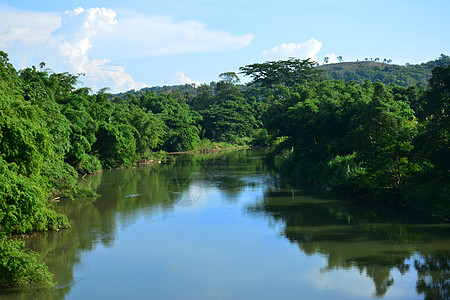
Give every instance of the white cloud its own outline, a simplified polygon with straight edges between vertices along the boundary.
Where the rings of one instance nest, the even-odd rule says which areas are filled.
[[[52,32],[58,29],[61,25],[61,19],[57,14],[32,12],[13,9],[5,6],[0,6],[0,49],[8,53],[9,57],[14,63],[17,68],[23,68],[32,64],[37,64],[45,59],[46,54],[48,53],[47,49],[53,49],[54,43],[50,41]],[[49,56],[55,55],[52,50]]]
[[[177,71],[176,74],[175,82],[179,84],[186,84],[193,85],[196,87],[200,86],[201,84],[201,82],[199,81],[194,81],[190,78],[186,76],[183,72],[179,71]]]
[[[88,84],[95,89],[100,88],[105,85],[111,87],[112,91],[114,92],[132,89],[138,89],[148,86],[144,83],[134,81],[130,74],[125,73],[125,68],[120,66],[109,66],[111,59],[89,59],[88,53],[94,47],[93,43],[97,35],[113,31],[117,24],[116,13],[112,10],[104,8],[98,8],[84,9],[79,7],[71,11],[67,11],[62,17],[62,27],[53,34],[64,41],[59,43],[59,52],[65,63],[71,66],[72,70],[77,73],[85,73]],[[82,82],[85,79],[81,78]]]
[[[109,30],[113,25],[117,24],[115,12],[109,9],[101,8],[93,8],[85,10],[79,7],[71,11],[67,11],[62,17],[62,27],[55,34],[64,38],[65,40],[60,49],[63,55],[73,59],[77,57],[87,55],[87,53],[92,47],[92,39],[100,32]]]
[[[81,78],[84,84],[95,89],[109,86],[113,92],[140,88],[146,86],[143,82],[135,82],[131,75],[127,74],[124,67],[115,65],[114,61],[122,59],[213,51],[233,51],[247,47],[254,37],[250,34],[240,35],[234,35],[227,32],[208,29],[205,24],[194,21],[176,21],[172,19],[161,17],[151,17],[133,12],[125,12],[117,14],[114,10],[103,8],[92,8],[86,9],[79,7],[60,15],[55,14],[21,11],[3,7],[0,11],[0,47],[9,54],[11,60],[18,69],[27,67],[32,64],[36,65],[43,61],[56,72],[83,73],[87,76]],[[189,78],[180,76],[179,80],[187,83]]]
[[[234,35],[227,32],[214,30],[207,28],[205,24],[196,21],[188,20],[178,21],[167,17],[153,16],[151,17],[136,13],[125,12],[118,17],[119,23],[116,31],[105,34],[101,37],[102,51],[108,52],[113,56],[139,57],[158,56],[215,51],[235,51],[246,47],[250,44],[254,37],[252,34]],[[121,43],[111,47],[115,40],[120,40]]]
[[[262,53],[262,56],[270,60],[276,60],[287,59],[293,57],[303,59],[309,58],[315,61],[318,61],[316,56],[322,47],[322,43],[312,37],[311,39],[303,43],[286,43],[288,44],[283,43],[268,50],[264,50]]]
[[[51,32],[55,30],[61,26],[61,21],[59,15],[48,13],[40,13],[17,10],[2,6],[0,6],[0,47],[4,48],[8,46],[16,40],[33,45],[49,38]]]

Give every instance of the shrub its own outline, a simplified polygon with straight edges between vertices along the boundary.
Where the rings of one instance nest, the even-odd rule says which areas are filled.
[[[46,193],[39,178],[31,178],[18,174],[15,169],[17,169],[14,164],[8,164],[0,157],[0,192],[0,225],[5,233],[14,234],[26,233],[36,231],[56,230],[56,229],[69,227],[69,221],[65,216],[57,213],[50,207],[46,200]]]
[[[38,255],[32,251],[28,251],[24,249],[24,242],[12,240],[8,240],[4,237],[0,237],[0,288],[16,287],[28,284],[35,284],[50,288],[55,286],[52,275],[45,264],[38,261]]]

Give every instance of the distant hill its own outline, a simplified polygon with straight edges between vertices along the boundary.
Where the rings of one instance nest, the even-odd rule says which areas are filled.
[[[373,82],[381,82],[385,84],[394,83],[403,86],[418,85],[416,86],[422,87],[426,86],[428,80],[431,76],[431,71],[438,66],[447,67],[450,63],[450,57],[441,53],[439,59],[425,63],[413,65],[414,64],[398,65],[371,61],[349,62],[344,62],[319,66],[318,68],[324,71],[327,77],[331,79],[350,81],[352,80],[361,82],[367,79]]]
[[[372,82],[381,82],[385,84],[393,83],[407,87],[415,84],[419,87],[424,87],[428,84],[428,80],[431,76],[431,71],[438,66],[446,67],[450,65],[450,57],[441,53],[441,56],[436,60],[420,64],[416,64],[398,65],[372,61],[346,62],[322,65],[317,68],[323,70],[327,78],[338,80],[363,82],[366,79]],[[137,96],[141,95],[147,91],[154,92],[158,94],[162,92],[174,94],[180,94],[186,97],[197,94],[196,87],[188,84],[180,85],[147,87],[139,90],[131,90],[127,92],[113,95],[121,98],[129,94],[133,94]],[[241,92],[249,88],[244,85],[237,85]],[[210,85],[214,90],[215,82],[211,82]]]

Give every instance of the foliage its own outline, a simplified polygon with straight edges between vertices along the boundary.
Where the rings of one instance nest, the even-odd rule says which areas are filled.
[[[61,228],[67,228],[69,223],[66,217],[54,211],[47,202],[46,191],[42,182],[38,179],[25,176],[17,173],[17,167],[13,164],[9,164],[0,157],[0,181],[2,184],[0,188],[0,226],[3,232],[14,234],[25,233],[37,231],[55,230]]]
[[[287,60],[271,61],[263,63],[257,63],[241,67],[240,70],[244,75],[252,77],[252,83],[260,85],[264,87],[271,87],[275,85],[293,86],[293,85],[309,81],[316,81],[319,77],[319,71],[315,67],[317,63],[309,59],[303,60],[292,58]]]
[[[204,130],[204,136],[214,141],[223,141],[231,143],[236,143],[241,138],[251,135],[256,125],[256,121],[251,111],[251,108],[242,97],[231,96],[226,100],[220,103],[216,103],[210,106],[208,110],[201,111],[203,118],[202,126]]]
[[[432,163],[436,170],[442,174],[448,173],[450,169],[450,163],[448,158],[450,157],[450,66],[445,68],[439,67],[433,70],[433,76],[430,80],[430,88],[427,92],[421,104],[421,110],[419,114],[420,119],[423,126],[421,134],[416,143],[420,151],[419,155],[424,159],[428,159]]]
[[[159,130],[154,130],[153,140],[155,137],[157,142],[155,145],[157,150],[176,151],[184,151],[192,149],[200,141],[199,136],[199,131],[196,125],[201,118],[198,113],[190,109],[188,105],[184,103],[179,103],[179,101],[170,95],[163,93],[159,95],[153,92],[147,92],[139,97],[131,97],[131,102],[141,107],[149,114],[153,116],[152,120]]]
[[[446,68],[438,68],[433,71],[433,76],[430,80],[430,89],[424,94],[413,88],[403,88],[392,84],[388,86],[367,81],[361,84],[355,82],[329,81],[307,83],[290,87],[279,87],[273,90],[271,102],[264,117],[264,123],[270,134],[284,138],[284,142],[277,146],[271,156],[274,162],[277,155],[282,157],[280,168],[289,171],[301,180],[332,188],[338,191],[361,195],[365,194],[403,202],[419,207],[442,212],[448,211],[448,164],[448,84]],[[439,186],[439,192],[432,192],[431,185],[427,188],[427,182],[434,182],[432,186]],[[421,197],[412,197],[414,191],[419,189]]]
[[[47,266],[45,264],[38,261],[38,255],[31,251],[24,250],[24,242],[21,242],[13,240],[7,240],[4,236],[0,236],[0,288],[4,288],[21,286],[29,284],[36,284],[49,288],[54,287],[53,276],[48,270]]]

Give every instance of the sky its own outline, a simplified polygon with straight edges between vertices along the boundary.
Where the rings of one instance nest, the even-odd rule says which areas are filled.
[[[343,61],[354,61],[369,58],[391,59],[394,64],[416,64],[438,59],[441,54],[450,55],[450,0],[377,0],[279,0],[275,1],[259,0],[167,0],[163,1],[143,0],[95,0],[85,1],[37,0],[0,0],[0,50],[6,52],[11,62],[18,70],[45,62],[46,67],[57,73],[66,72],[80,75],[80,86],[90,87],[95,92],[107,86],[114,93],[147,87],[181,84],[201,84],[219,80],[219,74],[226,72],[239,72],[239,68],[250,64],[285,59],[292,57],[303,59],[310,58],[322,64],[325,57],[330,57],[330,62],[337,62],[336,56],[342,56]],[[241,75],[241,79],[244,83],[250,79]]]

